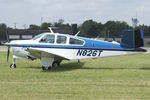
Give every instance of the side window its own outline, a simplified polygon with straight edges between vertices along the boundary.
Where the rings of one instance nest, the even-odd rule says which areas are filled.
[[[69,44],[78,45],[83,45],[84,43],[84,41],[73,38],[70,38],[69,43]]]
[[[55,39],[55,35],[49,35],[49,34],[45,36],[41,39],[41,41],[39,42],[44,43],[54,43]]]
[[[66,44],[67,38],[66,36],[59,36],[58,34],[57,39],[57,43],[60,44]]]

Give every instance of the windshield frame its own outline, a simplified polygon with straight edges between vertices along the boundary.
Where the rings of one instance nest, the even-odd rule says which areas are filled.
[[[38,40],[45,34],[43,33],[36,35],[31,39],[34,40]]]

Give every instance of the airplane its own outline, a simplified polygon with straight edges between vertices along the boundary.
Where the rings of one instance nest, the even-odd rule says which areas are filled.
[[[129,52],[146,52],[146,50],[142,47],[144,46],[143,31],[141,30],[124,30],[122,36],[121,43],[114,42],[110,42],[99,40],[92,39],[78,36],[79,32],[74,36],[72,35],[58,33],[54,33],[52,29],[50,27],[50,32],[42,33],[29,40],[13,40],[10,42],[5,43],[4,45],[8,46],[7,57],[7,62],[8,62],[10,51],[10,47],[12,50],[12,55],[13,55],[12,59],[12,63],[9,68],[16,68],[15,60],[20,59],[24,59],[33,60],[40,59],[40,60],[42,64],[42,68],[43,70],[47,70],[51,68],[52,67],[59,67],[62,60],[77,60],[89,58],[95,58],[120,55],[125,54]]]

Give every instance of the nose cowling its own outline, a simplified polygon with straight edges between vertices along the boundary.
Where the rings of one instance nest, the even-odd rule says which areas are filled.
[[[14,41],[6,42],[4,45],[8,47],[7,52],[7,63],[9,61],[10,49],[11,46],[15,44],[20,44],[20,41],[18,40],[12,40]],[[25,42],[24,41],[24,43],[25,43]]]

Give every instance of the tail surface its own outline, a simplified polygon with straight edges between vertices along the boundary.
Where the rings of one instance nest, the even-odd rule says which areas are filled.
[[[121,47],[126,48],[137,50],[140,49],[138,50],[145,51],[145,50],[140,48],[140,47],[144,47],[144,42],[143,31],[141,30],[124,30],[122,35],[121,44],[120,42]]]
[[[121,43],[121,47],[128,48],[134,48],[143,47],[144,45],[143,31],[141,30],[133,30],[135,31],[131,30],[124,30],[122,36]]]

